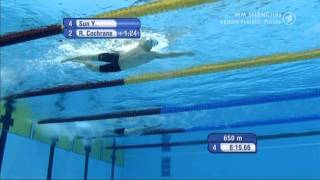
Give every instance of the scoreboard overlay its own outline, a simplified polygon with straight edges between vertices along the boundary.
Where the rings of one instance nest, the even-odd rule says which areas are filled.
[[[95,18],[64,18],[63,21],[64,28],[63,33],[66,38],[76,39],[87,38],[93,39],[106,38],[111,38],[136,39],[141,37],[141,33],[140,29],[141,27],[141,23],[139,19],[135,18],[117,18],[113,19],[105,18],[101,19]]]
[[[256,153],[257,151],[257,138],[255,134],[249,133],[212,133],[208,135],[208,151],[212,153]]]

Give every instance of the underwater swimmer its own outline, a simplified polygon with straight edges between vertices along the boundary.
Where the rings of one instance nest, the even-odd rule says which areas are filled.
[[[135,135],[139,135],[156,130],[160,127],[161,127],[161,124],[157,124],[159,125],[150,126],[146,126],[146,125],[140,128],[130,128],[132,129],[127,128],[123,128],[113,129],[106,130],[101,134],[104,135],[115,135],[126,136]]]
[[[150,50],[157,45],[158,45],[158,41],[154,39],[148,39],[144,38],[139,42],[138,46],[128,51],[124,52],[117,52],[103,53],[95,55],[87,55],[70,58],[62,61],[62,63],[70,61],[82,63],[91,70],[99,72],[115,72],[135,67],[149,62],[155,59],[160,59],[176,57],[183,56],[191,56],[195,55],[191,52],[175,52],[163,53],[152,51]],[[102,61],[107,63],[103,65],[98,65],[91,63],[95,61]]]
[[[141,135],[141,134],[149,132],[154,130],[160,127],[161,125],[162,124],[158,124],[160,125],[150,126],[151,127],[145,126],[141,128],[134,128],[130,129],[124,128],[114,129],[113,132],[114,134],[119,135],[123,135],[127,136],[132,135]]]

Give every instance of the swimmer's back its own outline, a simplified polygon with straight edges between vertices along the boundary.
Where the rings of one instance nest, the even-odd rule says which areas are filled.
[[[122,70],[125,69],[132,68],[146,63],[152,60],[153,59],[152,56],[153,56],[151,51],[146,51],[142,48],[139,46],[136,47],[126,52],[121,52],[120,54],[119,61],[119,65]]]

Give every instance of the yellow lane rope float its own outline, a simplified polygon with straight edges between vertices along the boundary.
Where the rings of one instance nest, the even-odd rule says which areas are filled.
[[[253,58],[249,58],[236,61],[229,61],[221,63],[209,64],[197,66],[180,70],[164,72],[147,74],[143,75],[135,76],[124,79],[125,84],[130,84],[155,80],[174,78],[201,74],[218,72],[245,68],[262,66],[266,65],[283,63],[288,62],[301,61],[320,57],[320,51],[319,49],[313,50],[302,52],[287,54],[278,54],[269,56],[265,56]]]
[[[154,14],[166,11],[194,6],[217,1],[215,0],[161,0],[153,2],[142,4],[143,5],[134,6],[120,9],[109,12],[99,14],[92,17],[97,18],[111,18],[134,17],[138,17],[147,15]],[[46,37],[59,34],[63,32],[63,25],[59,24],[55,24],[47,26],[43,27],[40,27],[29,30],[18,32],[14,32],[3,35],[0,36],[0,47],[2,47],[27,41]]]
[[[155,2],[147,3],[142,5],[125,8],[105,13],[103,13],[99,14],[93,17],[98,18],[115,18],[134,17],[138,17],[153,14],[160,13],[166,11],[195,6],[198,5],[213,2],[218,0],[160,0]]]

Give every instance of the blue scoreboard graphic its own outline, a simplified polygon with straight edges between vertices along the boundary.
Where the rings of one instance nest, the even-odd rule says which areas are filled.
[[[208,135],[208,151],[212,153],[256,153],[257,149],[257,138],[255,134],[249,133],[212,133]]]
[[[63,20],[64,30],[64,36],[67,38],[93,38],[91,39],[98,38],[140,38],[140,34],[141,34],[140,30],[141,26],[140,20],[136,18],[123,18],[109,19],[87,18],[66,18]]]

